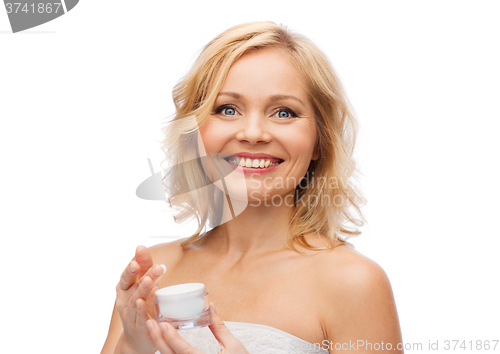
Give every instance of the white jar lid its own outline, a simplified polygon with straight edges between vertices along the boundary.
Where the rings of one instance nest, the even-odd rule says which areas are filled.
[[[175,300],[183,298],[190,298],[198,296],[203,296],[205,292],[205,288],[203,283],[185,283],[171,286],[159,289],[155,293],[156,297],[161,301],[166,300],[166,301]]]

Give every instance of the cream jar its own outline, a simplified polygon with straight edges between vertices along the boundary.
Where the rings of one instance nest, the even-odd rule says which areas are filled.
[[[203,283],[185,283],[171,286],[159,289],[155,292],[156,298],[154,302],[156,307],[156,313],[158,322],[167,322],[177,329],[186,329],[210,325],[212,322],[208,296]]]

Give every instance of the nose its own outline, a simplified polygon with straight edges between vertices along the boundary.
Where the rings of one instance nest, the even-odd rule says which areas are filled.
[[[268,126],[266,123],[266,118],[261,116],[258,114],[253,114],[245,117],[241,120],[242,124],[238,130],[236,137],[240,142],[244,142],[252,144],[267,143],[271,141],[271,135],[268,131]]]

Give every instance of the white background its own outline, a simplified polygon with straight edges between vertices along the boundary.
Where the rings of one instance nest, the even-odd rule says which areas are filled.
[[[429,342],[438,340],[442,352],[444,339],[473,340],[500,339],[499,276],[499,173],[500,9],[497,1],[187,1],[82,1],[66,15],[28,31],[12,34],[5,10],[0,8],[0,39],[1,249],[2,285],[1,298],[3,330],[0,351],[22,353],[98,353],[105,340],[119,276],[140,243],[147,246],[170,240],[153,236],[188,236],[191,226],[176,226],[162,201],[145,201],[135,196],[136,187],[151,174],[146,158],[151,158],[156,171],[161,168],[160,125],[173,111],[171,89],[191,65],[202,46],[225,29],[245,21],[266,20],[282,23],[312,39],[327,55],[340,75],[361,123],[359,158],[368,203],[364,210],[369,223],[355,243],[357,249],[380,264],[391,278],[405,343],[421,342],[426,350]]]

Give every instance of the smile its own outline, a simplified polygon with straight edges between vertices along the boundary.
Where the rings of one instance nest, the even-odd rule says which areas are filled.
[[[234,170],[241,173],[246,174],[260,175],[269,173],[277,169],[284,160],[273,158],[255,159],[236,156],[233,155],[225,159]]]
[[[272,163],[270,159],[256,159],[235,157],[233,158],[225,158],[227,159],[225,160],[234,165],[244,167],[258,169],[262,169],[278,165],[284,161],[282,160],[277,162],[273,162]]]

